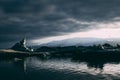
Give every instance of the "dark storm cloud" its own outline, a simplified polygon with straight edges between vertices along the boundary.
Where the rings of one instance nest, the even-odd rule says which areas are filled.
[[[0,0],[0,41],[3,45],[3,43],[12,42],[16,41],[20,39],[26,35],[29,39],[37,38],[41,38],[50,36],[61,35],[69,33],[78,31],[82,31],[92,29],[97,27],[91,25],[90,23],[93,22],[102,22],[106,21],[108,22],[112,19],[120,16],[120,0]]]

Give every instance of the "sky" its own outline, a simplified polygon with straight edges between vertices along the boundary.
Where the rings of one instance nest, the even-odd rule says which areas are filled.
[[[30,44],[38,43],[42,43],[51,41],[56,40],[60,40],[69,38],[80,37],[82,38],[87,37],[107,38],[120,38],[119,32],[120,30],[120,0],[0,0],[0,48],[5,48],[9,47],[20,40],[24,37],[26,36],[26,38],[32,43]]]

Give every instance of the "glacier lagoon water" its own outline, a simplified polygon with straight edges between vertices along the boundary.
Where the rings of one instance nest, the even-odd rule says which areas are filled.
[[[102,64],[100,63],[94,64],[86,62],[76,61],[73,60],[69,58],[63,59],[54,58],[52,59],[43,59],[36,57],[27,57],[29,58],[21,59],[14,58],[10,59],[1,59],[0,62],[0,80],[119,80],[120,78],[120,64],[119,62],[115,63],[106,63]]]

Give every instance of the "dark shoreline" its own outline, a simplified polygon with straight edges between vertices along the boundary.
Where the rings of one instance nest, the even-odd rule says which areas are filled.
[[[106,61],[104,62],[109,61],[120,61],[120,51],[94,51],[80,52],[81,51],[77,52],[78,51],[70,52],[60,52],[62,51],[56,52],[1,52],[0,50],[0,57],[19,57],[17,58],[22,57],[29,57],[33,56],[40,57],[48,57],[48,56],[52,58],[72,58],[74,60],[89,61]]]
[[[37,53],[25,52],[20,53],[22,52],[0,52],[0,59],[1,57],[5,58],[6,56],[6,58],[10,57],[14,57],[12,58],[16,57],[21,58],[34,56],[43,57],[44,55],[44,53],[39,52],[41,53]]]

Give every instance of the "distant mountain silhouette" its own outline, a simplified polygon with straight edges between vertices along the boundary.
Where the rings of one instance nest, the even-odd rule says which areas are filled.
[[[99,45],[99,43],[87,46],[81,45],[77,44],[79,45],[75,44],[77,45],[67,46],[51,46],[45,45],[47,46],[41,46],[34,51],[41,52],[39,51],[46,52],[70,52],[68,53],[75,52],[83,52],[81,53],[85,52],[89,52],[93,51],[91,52],[97,51],[95,52],[102,51],[100,52],[113,51],[120,51],[120,45],[119,44],[113,45],[109,43],[105,42],[106,43],[100,43]]]

